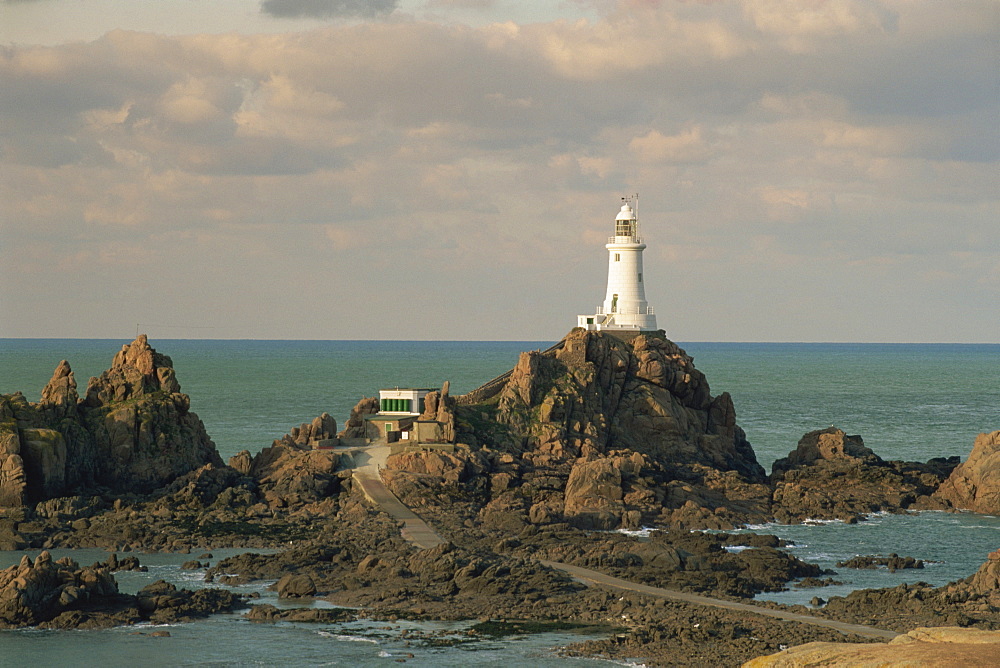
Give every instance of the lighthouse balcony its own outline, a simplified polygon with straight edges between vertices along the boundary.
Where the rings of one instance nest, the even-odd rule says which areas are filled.
[[[638,307],[619,306],[617,309],[611,312],[612,313],[624,315],[655,315],[653,307]],[[597,306],[596,315],[608,315],[611,313],[606,313],[603,306]]]
[[[608,237],[608,244],[643,244],[642,238],[637,235],[629,235],[627,236],[614,236]]]

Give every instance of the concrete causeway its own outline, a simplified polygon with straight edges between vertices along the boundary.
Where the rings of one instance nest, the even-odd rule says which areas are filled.
[[[542,564],[565,573],[586,585],[607,587],[621,591],[631,591],[654,597],[760,615],[833,629],[846,635],[851,634],[882,640],[895,638],[898,634],[892,631],[869,626],[841,622],[799,613],[760,607],[750,604],[713,598],[676,590],[635,583],[586,568],[554,561],[540,560]],[[389,445],[376,445],[354,454],[358,466],[354,469],[353,478],[359,485],[368,500],[378,506],[402,525],[401,532],[403,539],[421,549],[428,549],[446,542],[438,533],[397,498],[382,482],[380,473],[389,454]]]
[[[384,466],[390,450],[389,445],[374,445],[362,453],[368,457],[364,463],[354,469],[353,478],[360,486],[367,499],[402,524],[401,532],[403,539],[422,549],[428,549],[446,542],[423,520],[398,499],[384,484],[381,479],[380,471]],[[361,458],[359,453],[354,456],[356,460]]]

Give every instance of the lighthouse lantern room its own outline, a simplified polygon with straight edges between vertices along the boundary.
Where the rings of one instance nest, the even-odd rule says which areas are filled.
[[[640,332],[656,332],[657,328],[655,315],[645,298],[643,275],[642,252],[646,247],[640,235],[637,213],[637,196],[623,198],[623,205],[615,220],[614,234],[605,246],[609,253],[607,290],[604,302],[593,315],[578,315],[578,326],[593,331],[608,330],[613,333]]]

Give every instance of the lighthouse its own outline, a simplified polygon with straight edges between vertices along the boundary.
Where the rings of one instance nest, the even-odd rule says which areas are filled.
[[[623,199],[623,205],[615,220],[614,235],[610,237],[605,247],[608,251],[608,276],[606,296],[603,303],[593,315],[578,315],[578,326],[593,331],[607,330],[611,333],[657,332],[655,313],[645,299],[642,253],[646,248],[640,235],[637,213],[637,196]]]

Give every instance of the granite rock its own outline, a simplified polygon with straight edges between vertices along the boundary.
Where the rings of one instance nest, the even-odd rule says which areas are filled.
[[[966,461],[956,467],[936,492],[935,496],[949,503],[952,507],[987,514],[1000,514],[1000,430],[981,434],[976,437],[972,451]]]

